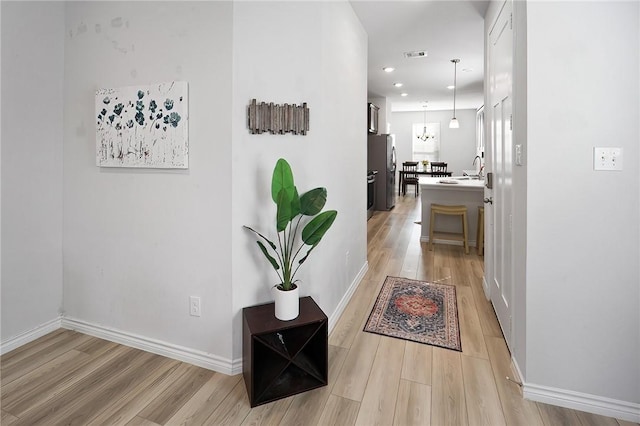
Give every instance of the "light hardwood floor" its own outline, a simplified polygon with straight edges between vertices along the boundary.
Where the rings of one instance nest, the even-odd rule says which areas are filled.
[[[369,270],[329,338],[329,386],[251,409],[241,375],[232,377],[67,330],[58,330],[1,357],[1,425],[183,425],[259,425],[503,425],[631,425],[614,419],[522,400],[519,386],[504,377],[513,377],[509,355],[492,307],[485,299],[482,291],[483,259],[475,254],[465,255],[461,247],[438,245],[431,251],[419,241],[420,206],[412,196],[400,197],[396,208],[389,213],[378,212],[368,221],[368,250]],[[363,326],[386,275],[402,276],[456,285],[463,353],[363,332]]]

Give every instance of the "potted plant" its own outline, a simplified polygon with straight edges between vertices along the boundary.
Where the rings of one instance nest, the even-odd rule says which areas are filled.
[[[299,315],[299,292],[295,277],[298,270],[319,243],[336,218],[338,212],[334,210],[321,211],[326,203],[327,193],[326,188],[321,187],[313,189],[299,196],[290,166],[287,161],[281,158],[277,162],[272,176],[271,193],[277,208],[276,215],[277,244],[273,242],[257,231],[247,226],[243,226],[257,235],[268,244],[266,245],[260,240],[256,241],[263,254],[277,273],[280,283],[275,285],[275,316],[281,320],[293,320]],[[302,251],[306,246],[306,252]]]

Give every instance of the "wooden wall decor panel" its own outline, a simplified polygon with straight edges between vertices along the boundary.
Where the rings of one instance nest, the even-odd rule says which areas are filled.
[[[283,105],[263,102],[257,103],[256,99],[253,98],[247,109],[247,124],[251,134],[260,134],[264,133],[277,134],[293,133],[295,135],[306,135],[309,130],[309,109],[306,102],[298,105],[284,103]]]

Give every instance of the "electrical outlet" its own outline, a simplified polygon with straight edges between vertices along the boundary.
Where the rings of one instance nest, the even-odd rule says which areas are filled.
[[[190,296],[189,301],[190,311],[190,315],[193,316],[200,317],[201,315],[201,301],[200,297],[194,296]]]
[[[345,255],[345,266],[348,267],[350,259],[350,253],[348,250]]]
[[[623,152],[622,148],[616,147],[594,147],[594,170],[615,171],[622,170],[623,161]]]

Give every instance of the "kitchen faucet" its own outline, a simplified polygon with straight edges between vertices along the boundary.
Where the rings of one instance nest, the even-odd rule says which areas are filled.
[[[478,172],[478,176],[481,177],[482,177],[482,173],[484,166],[482,163],[482,158],[478,155],[476,155],[473,161],[473,165],[475,166],[476,165],[476,161],[479,160],[480,162],[480,169]]]

